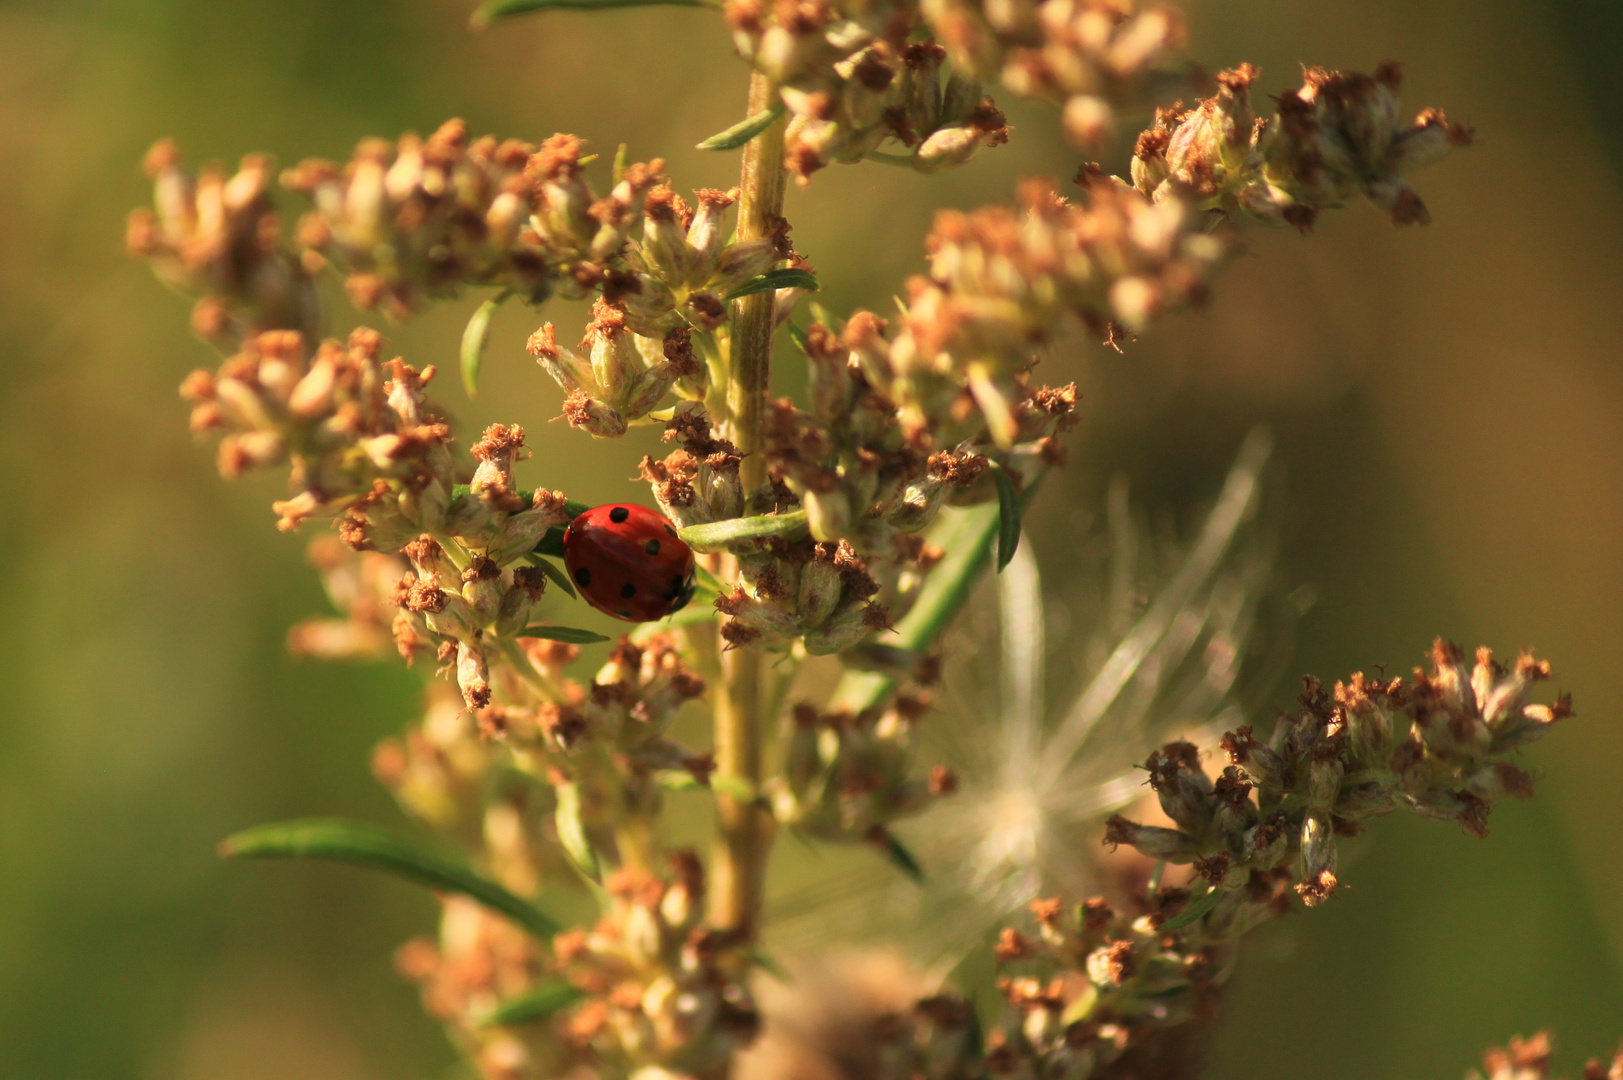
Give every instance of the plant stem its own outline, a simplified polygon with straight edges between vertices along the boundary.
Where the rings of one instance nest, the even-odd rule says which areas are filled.
[[[765,466],[759,451],[762,412],[769,382],[775,296],[770,290],[736,300],[730,341],[731,369],[726,398],[732,439],[742,452],[741,478],[746,496],[765,481]],[[742,157],[737,237],[740,242],[773,236],[780,227],[785,183],[784,156],[784,125],[777,121],[746,145]],[[769,108],[777,99],[777,89],[765,75],[752,73],[749,91],[749,116]]]
[[[771,836],[771,821],[759,806],[717,794],[719,833],[711,866],[710,919],[713,926],[745,942],[757,933],[764,892],[764,874]],[[726,390],[727,434],[743,454],[741,477],[746,498],[766,480],[760,451],[762,413],[769,379],[774,321],[774,293],[764,291],[735,301],[730,347],[730,376]],[[762,678],[760,653],[747,647],[725,650],[721,656],[722,678],[714,709],[714,745],[717,773],[743,781],[752,790],[759,790],[762,775]],[[773,235],[780,226],[784,188],[784,142],[782,122],[776,122],[749,142],[743,150],[738,239],[744,241]],[[773,106],[778,92],[768,78],[752,72],[746,116],[753,116]],[[728,557],[722,579],[736,579],[736,562]]]

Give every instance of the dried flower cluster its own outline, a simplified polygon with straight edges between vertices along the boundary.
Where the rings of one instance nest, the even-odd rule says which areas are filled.
[[[1082,147],[1096,148],[1115,134],[1119,112],[1145,107],[1162,92],[1185,81],[1188,74],[1174,57],[1184,42],[1184,24],[1178,13],[1156,4],[1140,9],[1130,0],[1053,0],[989,3],[972,0],[927,0],[922,7],[937,39],[946,46],[958,67],[983,79],[998,75],[1012,92],[1053,101],[1063,106],[1062,119],[1068,135]]]
[[[1502,757],[1539,737],[1571,710],[1564,696],[1551,706],[1529,702],[1528,690],[1549,677],[1549,665],[1524,654],[1507,670],[1480,649],[1474,669],[1465,667],[1460,650],[1441,641],[1433,648],[1433,671],[1376,685],[1357,674],[1330,694],[1310,678],[1299,715],[1281,720],[1272,739],[1262,744],[1244,726],[1223,738],[1231,763],[1214,779],[1204,772],[1195,746],[1176,741],[1152,753],[1144,766],[1164,813],[1177,828],[1141,825],[1116,816],[1107,825],[1106,844],[1126,844],[1162,863],[1192,864],[1200,889],[1155,886],[1124,912],[1098,897],[1070,909],[1058,898],[1032,902],[1030,931],[1005,926],[995,948],[1004,1013],[982,1041],[940,1020],[953,1009],[937,996],[923,1000],[895,1031],[898,1054],[874,1075],[899,1080],[919,1075],[919,1061],[931,1062],[930,1076],[1088,1077],[1101,1075],[1126,1054],[1152,1045],[1160,1032],[1210,1018],[1235,963],[1237,942],[1248,930],[1288,912],[1297,901],[1314,907],[1335,892],[1335,837],[1356,834],[1363,820],[1402,808],[1461,823],[1471,835],[1486,836],[1484,821],[1495,799],[1531,793],[1531,778]],[[1493,1077],[1545,1076],[1528,1063],[1547,1060],[1518,1043],[1510,1056],[1489,1057]]]
[[[191,326],[198,335],[216,344],[231,345],[259,331],[281,328],[301,331],[312,341],[318,336],[320,305],[317,293],[302,264],[282,248],[280,218],[272,198],[271,160],[262,155],[249,155],[231,177],[216,165],[195,176],[183,166],[179,151],[170,140],[160,141],[147,153],[144,167],[154,182],[154,210],[138,209],[130,215],[126,240],[130,252],[147,259],[162,279],[184,292],[199,296],[192,310]]]
[[[793,730],[785,745],[782,778],[769,793],[777,821],[816,839],[875,843],[888,852],[895,851],[888,825],[921,809],[929,799],[951,795],[957,784],[951,772],[937,765],[926,778],[915,776],[913,757],[914,725],[930,706],[929,693],[921,691],[898,696],[888,709],[853,715],[846,711],[820,712],[809,703],[796,704],[791,714]]]
[[[921,35],[919,8],[902,2],[842,7],[824,2],[729,0],[724,10],[739,53],[772,79],[792,116],[786,131],[786,165],[802,181],[830,163],[854,163],[870,156],[930,173],[967,162],[983,147],[1005,143],[1008,131],[1003,115],[976,82],[945,67],[946,49]],[[879,150],[887,142],[896,143],[903,152]]]
[[[287,467],[291,492],[273,505],[283,529],[332,522],[310,551],[339,616],[301,623],[288,642],[302,656],[432,658],[423,718],[377,748],[372,767],[411,817],[460,844],[466,864],[348,825],[257,837],[257,853],[315,854],[386,866],[443,891],[440,935],[403,948],[398,962],[477,1068],[491,1080],[573,1077],[720,1080],[762,1027],[751,971],[773,965],[758,949],[766,857],[776,828],[814,843],[868,844],[910,875],[920,869],[893,826],[959,787],[948,768],[919,769],[919,729],[940,670],[939,640],[996,546],[1000,570],[1016,553],[1022,504],[1075,420],[1076,386],[1044,386],[1032,373],[1039,354],[1077,330],[1114,344],[1203,297],[1233,246],[1218,226],[1250,220],[1308,228],[1319,213],[1362,193],[1400,225],[1428,219],[1406,176],[1471,138],[1435,109],[1401,120],[1394,64],[1369,76],[1311,70],[1268,120],[1252,113],[1250,65],[1222,73],[1210,99],[1162,110],[1137,142],[1129,182],[1084,164],[1073,199],[1045,180],[1024,183],[1015,205],[939,214],[928,242],[929,264],[892,317],[796,310],[817,279],[789,242],[781,180],[867,158],[929,172],[963,163],[1010,133],[983,82],[1061,104],[1068,134],[1089,147],[1188,73],[1174,58],[1184,31],[1174,13],[1121,0],[727,1],[724,14],[765,110],[703,145],[745,149],[739,188],[678,195],[658,161],[613,164],[606,195],[591,186],[580,139],[473,139],[457,120],[424,137],[364,141],[346,165],[306,160],[278,182],[310,205],[288,240],[268,159],[191,176],[167,142],[148,155],[156,209],[131,216],[128,246],[196,302],[193,328],[234,355],[184,382],[196,433],[218,437],[221,473]],[[1174,1029],[1210,1017],[1245,929],[1336,891],[1336,844],[1367,818],[1405,807],[1483,835],[1491,804],[1532,784],[1506,757],[1571,712],[1527,697],[1550,669],[1525,655],[1509,667],[1438,644],[1432,671],[1404,680],[1309,684],[1300,709],[1264,740],[1242,725],[1222,739],[1230,765],[1209,777],[1192,743],[1168,743],[1144,765],[1172,828],[1111,818],[1104,840],[1192,869],[1204,888],[1160,887],[1132,904],[1036,902],[1026,929],[1006,928],[996,950],[1001,1017],[987,1032],[966,995],[944,988],[895,1013],[869,1040],[875,1078],[1111,1076]],[[520,487],[525,430],[495,423],[463,450],[427,393],[436,369],[383,360],[375,329],[322,342],[317,284],[330,267],[357,308],[400,320],[472,286],[494,291],[463,337],[462,377],[472,393],[491,310],[503,300],[591,299],[591,317],[577,346],[550,321],[530,336],[529,351],[560,388],[569,425],[601,439],[660,423],[671,451],[638,469],[666,518],[625,559],[683,541],[699,554],[701,603],[619,638],[588,682],[570,676],[584,644],[608,638],[540,619],[561,591],[601,604],[570,552],[581,507],[556,490]],[[717,842],[708,864],[664,830],[667,791],[715,798]],[[803,398],[767,400],[774,331],[790,332],[807,366]],[[1487,1062],[1493,1077],[1544,1076],[1546,1051],[1520,1043]],[[811,656],[836,656],[847,672],[832,694],[796,682],[797,665]],[[672,733],[683,711],[707,709],[714,744],[691,748]],[[1059,768],[1088,748],[1087,723],[1054,738]],[[567,895],[597,915],[565,927],[545,909]],[[1254,471],[1222,505],[1249,506]],[[1043,806],[1066,790],[1042,779]]]
[[[1310,907],[1327,899],[1336,890],[1336,836],[1356,834],[1365,820],[1403,808],[1460,824],[1470,835],[1487,836],[1486,820],[1496,800],[1532,794],[1532,778],[1504,756],[1537,739],[1572,710],[1565,696],[1552,705],[1529,703],[1528,691],[1551,675],[1548,663],[1523,653],[1509,669],[1495,662],[1490,650],[1478,649],[1475,666],[1467,669],[1459,648],[1440,640],[1432,647],[1432,672],[1417,669],[1411,682],[1367,680],[1360,672],[1328,693],[1316,680],[1308,680],[1299,715],[1279,723],[1265,742],[1244,725],[1221,740],[1230,763],[1214,783],[1202,770],[1195,746],[1175,742],[1154,753],[1145,764],[1164,813],[1177,825],[1172,829],[1142,825],[1117,817],[1107,825],[1106,843],[1130,845],[1151,858],[1189,864],[1216,889],[1239,889],[1265,875],[1281,875]]]
[[[1362,194],[1400,225],[1429,223],[1429,211],[1404,177],[1471,143],[1472,130],[1430,107],[1405,123],[1397,95],[1402,80],[1399,65],[1385,64],[1372,75],[1307,68],[1301,88],[1278,98],[1278,114],[1268,119],[1253,113],[1249,89],[1259,72],[1249,64],[1218,74],[1219,91],[1190,110],[1158,110],[1156,125],[1138,138],[1130,171],[1135,188],[1157,201],[1172,200],[1228,215],[1241,215],[1269,224],[1291,224],[1306,232],[1322,210],[1343,205],[1348,198]]]
[[[791,117],[786,134],[788,168],[803,181],[823,166],[870,158],[930,172],[968,162],[981,148],[1005,143],[1009,132],[1002,113],[981,90],[983,82],[999,77],[1012,92],[1060,102],[1066,131],[1082,146],[1099,147],[1114,133],[1118,110],[1147,106],[1156,90],[1188,81],[1171,59],[1184,38],[1181,18],[1163,7],[1135,11],[1129,0],[1069,0],[999,4],[936,0],[917,5],[902,3],[841,4],[820,0],[729,0],[724,9],[738,52],[773,80]],[[891,142],[901,150],[880,149]]]
[[[1468,1080],[1549,1080],[1553,1053],[1550,1037],[1546,1032],[1540,1032],[1528,1039],[1512,1038],[1507,1047],[1490,1049],[1483,1056],[1483,1071],[1469,1074]],[[1608,1065],[1598,1059],[1591,1059],[1586,1063],[1582,1076],[1583,1080],[1623,1080],[1623,1049],[1619,1049]]]

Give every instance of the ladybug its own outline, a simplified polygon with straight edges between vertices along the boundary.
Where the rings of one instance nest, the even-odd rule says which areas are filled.
[[[656,511],[635,504],[607,504],[588,509],[574,519],[564,533],[563,544],[565,567],[580,593],[593,607],[617,618],[635,622],[660,620],[687,605],[695,591],[695,555],[667,519]]]

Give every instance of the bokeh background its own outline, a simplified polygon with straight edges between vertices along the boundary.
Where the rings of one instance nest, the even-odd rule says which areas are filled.
[[[210,354],[186,332],[186,308],[121,254],[123,215],[149,195],[137,163],[154,138],[172,134],[195,161],[266,149],[287,163],[309,154],[342,158],[362,135],[431,129],[452,114],[483,130],[537,139],[557,129],[667,158],[680,186],[728,185],[734,158],[686,149],[740,114],[743,75],[714,16],[684,9],[552,15],[473,36],[462,0],[13,0],[0,4],[0,898],[0,1076],[42,1080],[422,1080],[445,1073],[452,1053],[389,964],[396,943],[428,926],[432,902],[395,882],[330,867],[222,865],[212,848],[230,830],[276,817],[339,812],[397,824],[398,813],[367,773],[369,747],[414,714],[418,683],[392,665],[329,668],[286,658],[284,628],[325,605],[298,542],[271,528],[272,480],[224,486],[186,431],[175,383]],[[1406,105],[1439,104],[1479,126],[1482,144],[1420,178],[1436,224],[1399,233],[1364,205],[1326,218],[1314,238],[1257,233],[1204,312],[1173,320],[1121,355],[1086,347],[1054,357],[1048,379],[1082,382],[1085,414],[1066,474],[1045,488],[1030,529],[1046,575],[1059,582],[1108,476],[1125,472],[1139,502],[1185,521],[1213,493],[1244,430],[1267,421],[1279,438],[1282,574],[1319,598],[1299,626],[1290,667],[1325,674],[1416,661],[1432,636],[1542,650],[1577,700],[1579,718],[1528,755],[1546,775],[1538,800],[1502,806],[1486,843],[1422,820],[1380,822],[1337,902],[1262,935],[1240,972],[1213,1076],[1458,1077],[1488,1043],[1553,1024],[1566,1069],[1623,1037],[1623,118],[1623,4],[1592,0],[1189,0],[1194,55],[1212,68],[1251,58],[1282,91],[1302,61],[1366,69],[1390,57],[1409,62]],[[1047,109],[1014,107],[1015,141],[942,178],[921,178],[876,166],[831,169],[789,200],[798,245],[817,265],[833,310],[880,304],[917,268],[932,207],[998,200],[1019,176],[1076,169]],[[522,420],[532,433],[534,478],[588,500],[632,497],[624,448],[590,445],[549,423],[557,395],[520,351],[533,317],[509,309],[499,317],[481,399],[446,398],[463,421]],[[470,300],[389,332],[399,352],[448,367]]]

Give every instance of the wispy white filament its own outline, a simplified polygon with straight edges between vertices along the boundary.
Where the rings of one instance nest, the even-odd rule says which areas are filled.
[[[1046,780],[1065,769],[1087,740],[1093,730],[1198,591],[1207,583],[1222,563],[1240,527],[1256,508],[1261,471],[1271,450],[1272,440],[1268,432],[1258,427],[1248,435],[1229,474],[1223,490],[1198,539],[1182,565],[1134,627],[1118,645],[1096,677],[1085,687],[1060,727],[1045,746],[1041,766]]]

